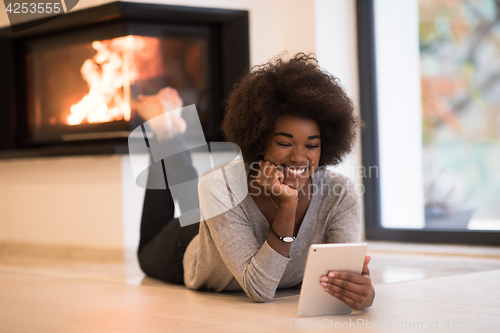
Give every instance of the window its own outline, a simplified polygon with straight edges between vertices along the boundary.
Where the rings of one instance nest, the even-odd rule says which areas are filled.
[[[362,132],[363,166],[367,169],[376,165],[379,169],[379,177],[364,177],[366,236],[370,239],[487,244],[500,244],[500,165],[495,161],[500,155],[500,18],[500,3],[494,0],[471,1],[461,0],[381,0],[373,1],[357,0],[357,8],[361,114],[368,127]]]

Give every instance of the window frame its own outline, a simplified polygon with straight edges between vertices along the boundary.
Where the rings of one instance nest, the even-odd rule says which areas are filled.
[[[367,127],[361,131],[362,157],[362,164],[366,171],[370,166],[379,168],[378,111],[377,99],[375,22],[374,0],[356,0],[356,15],[358,59],[359,87],[360,114]],[[500,231],[452,230],[437,230],[394,228],[383,228],[381,221],[381,200],[380,181],[378,177],[363,177],[363,184],[365,188],[364,201],[365,236],[367,240],[376,240],[433,243],[500,245]]]

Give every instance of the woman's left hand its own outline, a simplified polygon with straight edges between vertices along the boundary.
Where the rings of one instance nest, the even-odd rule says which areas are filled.
[[[368,264],[371,260],[371,256],[366,256],[361,274],[357,274],[344,271],[331,271],[326,275],[322,276],[320,283],[325,290],[327,292],[340,300],[354,310],[360,310],[371,306],[373,303],[375,292],[371,282]]]

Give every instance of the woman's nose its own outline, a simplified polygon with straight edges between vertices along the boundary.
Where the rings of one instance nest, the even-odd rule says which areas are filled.
[[[293,162],[298,164],[303,162],[307,160],[306,155],[302,147],[297,147],[295,149],[294,147],[292,154],[291,159]]]

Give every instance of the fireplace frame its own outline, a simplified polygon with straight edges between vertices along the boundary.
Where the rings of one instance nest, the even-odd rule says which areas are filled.
[[[52,144],[35,144],[26,139],[28,135],[27,118],[25,57],[23,46],[28,40],[70,32],[107,26],[111,24],[146,23],[192,26],[202,25],[209,26],[215,36],[212,47],[212,54],[218,60],[212,69],[216,80],[213,99],[213,114],[220,122],[224,112],[222,101],[226,99],[238,79],[249,70],[249,26],[248,11],[137,3],[119,1],[78,11],[68,13],[39,26],[14,33],[10,27],[0,29],[0,63],[4,64],[0,81],[0,158],[102,154],[128,154],[127,138],[100,139],[71,142],[60,142]],[[222,135],[219,130],[215,135],[207,136],[207,141],[223,141]]]

